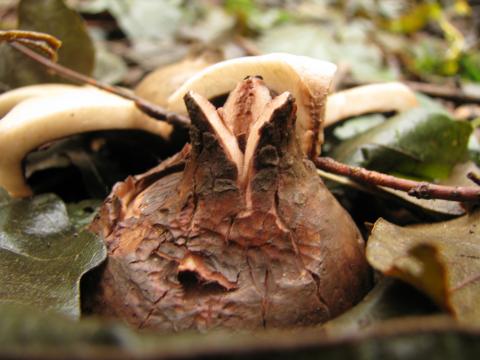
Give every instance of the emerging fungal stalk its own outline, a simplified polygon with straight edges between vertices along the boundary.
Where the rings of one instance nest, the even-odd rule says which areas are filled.
[[[96,308],[99,312],[120,317],[140,328],[148,327],[166,331],[191,329],[204,330],[221,327],[232,329],[252,329],[262,327],[292,327],[323,322],[339,314],[360,300],[368,289],[369,277],[362,238],[352,220],[319,179],[313,163],[306,159],[295,132],[296,105],[293,96],[287,92],[275,96],[260,78],[250,77],[238,83],[222,108],[216,109],[208,100],[193,91],[185,94],[185,103],[191,118],[191,143],[181,152],[143,175],[132,177],[116,185],[92,226],[93,230],[103,235],[107,245],[109,257],[100,282]]]

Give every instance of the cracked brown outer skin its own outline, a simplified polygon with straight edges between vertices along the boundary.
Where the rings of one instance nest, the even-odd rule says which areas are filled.
[[[206,115],[191,97],[185,98],[193,124],[191,134],[192,144],[185,147],[183,151],[143,175],[132,177],[116,185],[93,225],[93,230],[103,235],[107,244],[109,256],[101,281],[97,302],[97,311],[119,317],[140,328],[153,328],[165,331],[194,329],[202,331],[220,327],[232,329],[279,328],[294,327],[320,323],[340,314],[360,300],[369,288],[369,272],[364,253],[364,243],[358,230],[348,214],[337,202],[318,177],[313,163],[303,157],[294,133],[295,101],[289,96],[262,128],[245,186],[237,183],[237,167],[225,153],[215,133],[206,119]],[[190,274],[190,280],[181,277]]]

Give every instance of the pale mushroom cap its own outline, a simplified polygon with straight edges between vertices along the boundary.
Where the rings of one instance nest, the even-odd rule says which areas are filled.
[[[206,68],[195,75],[182,85],[168,100],[169,110],[185,114],[186,110],[183,100],[184,95],[189,91],[193,91],[207,98],[213,98],[227,93],[234,89],[238,82],[249,76],[261,76],[269,88],[279,94],[289,90],[297,101],[297,122],[296,129],[301,142],[302,148],[306,154],[318,155],[320,151],[320,146],[323,141],[323,119],[325,108],[325,104],[331,82],[337,67],[332,63],[307,57],[281,53],[274,53],[266,55],[238,58],[221,62]]]
[[[164,122],[152,120],[139,120],[133,113],[135,107],[134,103],[103,91],[87,88],[80,88],[76,90],[71,90],[59,95],[58,94],[25,100],[16,106],[4,117],[0,121],[0,153],[5,154],[0,157],[0,187],[4,188],[13,196],[28,196],[31,192],[24,179],[21,164],[24,157],[31,151],[48,142],[72,135],[85,132],[112,129],[138,129],[147,131],[166,138],[170,135],[171,126]]]

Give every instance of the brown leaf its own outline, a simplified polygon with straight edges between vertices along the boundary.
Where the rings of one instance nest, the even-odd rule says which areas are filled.
[[[477,228],[480,218],[480,211],[447,222],[400,227],[381,219],[376,222],[367,245],[367,259],[372,266],[386,275],[396,277],[418,288],[432,298],[439,306],[453,314],[458,320],[472,322],[480,322],[480,309],[477,305],[480,298],[480,232]]]

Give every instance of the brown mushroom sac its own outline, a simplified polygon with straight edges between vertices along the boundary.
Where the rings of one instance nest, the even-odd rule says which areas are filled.
[[[140,328],[153,328],[166,331],[193,329],[202,331],[219,327],[231,329],[284,328],[321,323],[343,312],[361,299],[369,287],[369,272],[364,253],[364,243],[358,230],[349,215],[337,202],[318,177],[314,166],[302,153],[295,134],[295,101],[287,92],[274,97],[261,79],[250,77],[241,82],[230,95],[223,108],[218,109],[196,93],[186,94],[185,101],[192,121],[191,142],[184,150],[143,175],[131,177],[116,185],[92,226],[93,230],[103,235],[107,244],[109,257],[101,278],[96,306],[101,313],[117,316]]]

